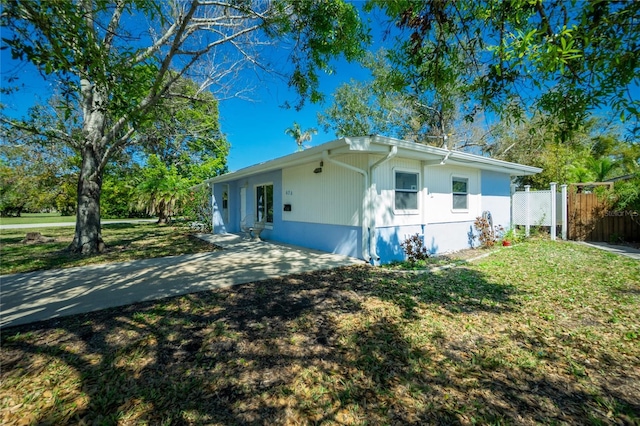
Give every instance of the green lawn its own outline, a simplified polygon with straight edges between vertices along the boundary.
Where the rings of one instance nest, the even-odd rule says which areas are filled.
[[[76,220],[76,216],[62,216],[58,213],[24,213],[19,217],[0,217],[0,225],[14,225],[19,224],[21,225],[32,224],[65,223],[74,224]],[[138,218],[132,219],[102,219],[102,224],[114,221],[131,220],[138,220]]]
[[[18,229],[0,229],[0,274],[27,272],[41,269],[62,268],[98,263],[114,262],[199,252],[213,250],[212,246],[190,235],[190,231],[185,225],[167,226],[160,226],[154,223],[118,224],[103,223],[102,233],[107,249],[104,253],[89,257],[71,254],[65,251],[73,239],[74,227],[61,227]],[[43,236],[55,238],[55,242],[29,245],[21,243],[27,232],[40,232]]]
[[[337,425],[406,424],[583,425],[640,424],[640,262],[576,244],[538,240],[499,250],[473,263],[421,274],[379,268],[353,267],[254,283],[3,330],[0,353],[0,407],[3,424],[208,424],[216,425],[309,424]]]
[[[47,223],[74,223],[76,218],[75,216],[62,216],[58,213],[24,213],[19,217],[0,217],[0,225],[28,224]]]

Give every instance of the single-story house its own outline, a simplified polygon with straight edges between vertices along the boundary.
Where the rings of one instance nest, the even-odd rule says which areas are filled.
[[[511,185],[513,177],[540,173],[538,168],[381,136],[343,138],[207,180],[206,184],[212,187],[213,233],[238,233],[252,226],[262,228],[262,239],[286,243],[360,258],[375,264],[403,260],[405,255],[401,244],[409,235],[419,234],[430,253],[437,254],[469,248],[473,244],[474,220],[485,212],[490,212],[495,225],[509,226],[511,217]]]

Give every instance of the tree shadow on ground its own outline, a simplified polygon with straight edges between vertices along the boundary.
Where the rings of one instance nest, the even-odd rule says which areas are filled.
[[[569,376],[545,374],[558,366],[549,357],[550,369],[531,372],[493,361],[478,342],[419,328],[425,311],[442,310],[442,322],[452,317],[456,321],[479,315],[496,322],[504,315],[519,315],[516,288],[490,283],[480,273],[462,268],[433,275],[402,277],[371,268],[351,267],[298,275],[87,314],[6,330],[2,333],[2,394],[7,405],[21,394],[33,423],[61,423],[242,424],[431,424],[568,422],[609,421],[606,412],[597,411],[605,400],[617,405],[622,413],[638,408],[637,401],[602,386],[585,393]],[[19,420],[7,406],[5,424]],[[37,379],[45,372],[48,384]]]
[[[489,282],[483,274],[474,270],[463,267],[457,267],[432,272],[416,273],[412,272],[400,273],[393,271],[378,273],[379,279],[375,287],[371,289],[372,294],[382,299],[391,301],[403,309],[405,317],[411,318],[417,315],[415,308],[420,304],[436,305],[454,313],[481,311],[494,313],[498,314],[511,311],[518,303],[514,297],[518,295],[518,289],[513,285],[498,284]]]

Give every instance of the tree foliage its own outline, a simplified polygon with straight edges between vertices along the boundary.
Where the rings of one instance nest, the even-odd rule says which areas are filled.
[[[637,84],[640,67],[640,34],[639,30],[640,2],[537,0],[442,1],[436,0],[370,0],[368,9],[379,8],[395,23],[397,30],[396,44],[389,57],[404,86],[413,91],[434,91],[443,101],[454,91],[462,95],[466,113],[471,119],[478,106],[506,117],[523,118],[529,105],[544,115],[553,117],[558,125],[558,137],[565,139],[586,120],[594,109],[606,107],[637,123],[640,118],[640,99],[630,89]]]
[[[338,87],[333,95],[333,102],[322,112],[318,114],[318,121],[326,130],[333,129],[338,136],[381,134],[421,143],[440,146],[447,145],[448,138],[451,134],[458,114],[453,95],[444,102],[439,97],[426,92],[414,91],[404,85],[387,58],[388,52],[382,49],[376,53],[368,53],[360,63],[371,72],[371,79],[366,81],[353,80]]]
[[[149,157],[147,166],[142,169],[142,176],[140,182],[136,188],[138,204],[138,208],[146,208],[146,212],[150,215],[158,215],[158,223],[162,224],[170,222],[176,211],[187,194],[190,186],[190,181],[179,174],[176,166],[168,166],[159,159],[156,155],[153,154]]]
[[[172,96],[161,101],[153,109],[153,119],[138,131],[138,137],[144,152],[148,154],[155,154],[164,164],[176,166],[181,175],[190,178],[195,177],[201,180],[215,176],[226,171],[226,160],[230,147],[220,127],[218,103],[210,91],[202,91],[193,80],[184,78],[177,81],[172,90]]]
[[[538,174],[520,179],[521,183],[530,185],[539,189],[547,188],[550,182],[564,183],[599,182],[609,179],[633,174],[640,171],[640,146],[632,140],[624,140],[619,129],[607,126],[602,119],[591,118],[573,132],[572,137],[562,142],[553,137],[557,132],[557,124],[550,118],[537,115],[516,125],[503,123],[495,127],[491,142],[483,146],[484,153],[496,158],[540,167],[544,170]]]
[[[30,134],[17,131],[11,133],[3,132],[0,144],[0,214],[4,216],[19,215],[23,212],[58,211],[65,215],[73,214],[75,210],[75,181],[77,177],[76,158],[64,149],[48,149],[38,144],[30,143]]]
[[[9,126],[22,126],[40,134],[55,135],[76,151],[82,160],[79,168],[76,231],[70,249],[82,253],[94,253],[103,250],[100,222],[100,201],[104,171],[110,160],[127,146],[140,142],[135,134],[152,120],[156,106],[171,97],[183,77],[191,77],[202,82],[202,87],[232,87],[228,67],[220,66],[220,61],[236,70],[246,65],[262,68],[260,53],[267,42],[289,42],[290,61],[293,65],[288,83],[305,99],[318,100],[321,96],[318,90],[318,72],[329,69],[329,60],[339,54],[354,60],[363,50],[362,44],[368,37],[353,6],[338,0],[311,2],[276,0],[268,2],[176,0],[161,2],[150,0],[67,0],[53,1],[15,0],[3,3],[0,24],[9,31],[3,33],[3,42],[10,48],[14,58],[28,61],[59,84],[71,117],[74,104],[82,111],[75,133],[53,128],[44,129],[10,121]]]

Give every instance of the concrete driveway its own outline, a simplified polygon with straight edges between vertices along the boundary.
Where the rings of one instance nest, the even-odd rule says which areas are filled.
[[[628,246],[618,245],[614,245],[602,242],[581,242],[582,244],[597,248],[612,253],[617,254],[634,259],[640,260],[640,250]]]
[[[335,267],[365,263],[359,259],[275,243],[246,241],[235,235],[207,235],[200,237],[224,247],[221,251],[71,268],[0,276],[0,327],[7,327],[145,301],[225,287],[303,272],[331,269]]]

